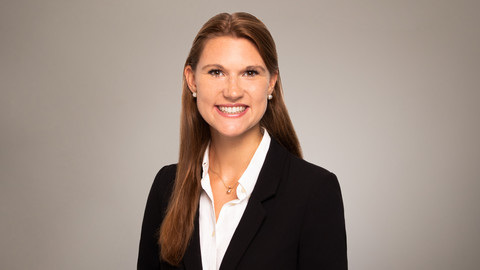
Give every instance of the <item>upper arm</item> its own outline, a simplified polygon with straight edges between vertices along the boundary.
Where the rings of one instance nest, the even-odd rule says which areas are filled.
[[[159,269],[159,259],[158,230],[162,222],[168,201],[172,183],[175,176],[175,166],[164,166],[159,172],[155,178],[148,196],[142,226],[137,265],[137,269]]]
[[[309,196],[307,207],[302,224],[300,239],[298,259],[298,269],[347,269],[346,238],[343,203],[339,184],[336,176],[332,173],[322,173],[321,177],[313,182],[311,192]]]

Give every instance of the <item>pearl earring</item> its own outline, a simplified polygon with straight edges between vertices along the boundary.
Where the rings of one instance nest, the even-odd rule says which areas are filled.
[[[272,100],[273,98],[273,97],[270,93],[268,96],[268,100]]]
[[[197,96],[197,93],[196,92],[192,92],[193,99],[194,98],[198,97]]]

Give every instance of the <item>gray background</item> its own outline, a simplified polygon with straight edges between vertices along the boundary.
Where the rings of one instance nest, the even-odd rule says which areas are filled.
[[[277,43],[287,104],[307,159],[338,174],[344,196],[350,269],[477,269],[480,264],[480,142],[480,52],[480,1],[263,1],[110,1],[0,0],[0,179],[0,269],[134,269],[145,202],[153,177],[161,166],[176,162],[178,147],[181,78],[182,67],[194,35],[208,18],[219,12],[249,11],[267,23]]]

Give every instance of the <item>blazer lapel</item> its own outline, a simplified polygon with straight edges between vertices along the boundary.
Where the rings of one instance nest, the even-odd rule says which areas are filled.
[[[199,215],[198,209],[197,208],[197,213],[195,219],[194,231],[189,244],[183,258],[183,262],[186,270],[202,270],[201,253],[199,235],[199,219],[198,215]]]
[[[287,150],[282,147],[272,137],[270,147],[261,170],[259,176],[244,213],[236,229],[222,261],[220,270],[228,270],[236,267],[248,246],[261,226],[266,215],[262,202],[274,195],[282,176],[282,168],[284,168],[288,154]]]

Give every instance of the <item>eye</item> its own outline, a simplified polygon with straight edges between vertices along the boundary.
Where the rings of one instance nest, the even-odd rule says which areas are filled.
[[[213,69],[211,70],[207,73],[215,77],[218,77],[223,75],[223,72],[219,69]]]
[[[249,70],[245,71],[244,75],[249,77],[253,77],[259,74],[259,72],[255,70]]]

